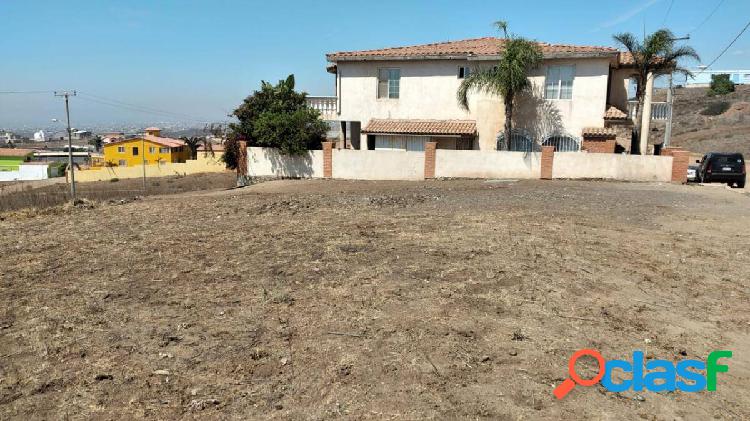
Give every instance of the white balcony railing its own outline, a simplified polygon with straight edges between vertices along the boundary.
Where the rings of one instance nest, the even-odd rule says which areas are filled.
[[[307,96],[307,102],[308,106],[319,111],[322,119],[327,120],[335,120],[337,117],[337,97],[333,96]]]
[[[669,104],[666,102],[652,102],[651,117],[652,120],[667,120],[669,115]],[[638,101],[628,101],[628,115],[631,119],[635,119],[638,109]]]

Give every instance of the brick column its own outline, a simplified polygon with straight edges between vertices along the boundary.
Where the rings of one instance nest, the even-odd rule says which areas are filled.
[[[332,153],[334,142],[326,141],[322,142],[324,163],[323,161],[323,174],[324,178],[332,178]]]
[[[553,169],[553,165],[555,146],[542,146],[541,169],[541,179],[550,180],[552,179]]]
[[[689,165],[690,155],[690,151],[680,150],[672,150],[669,154],[673,157],[672,166],[672,170],[671,181],[675,183],[686,184],[687,182],[687,170]]]
[[[424,160],[424,179],[431,179],[435,178],[436,150],[437,142],[430,141],[425,143]]]
[[[243,187],[251,184],[248,176],[249,170],[248,166],[247,147],[247,141],[241,140],[237,142],[238,146],[237,157],[237,166],[236,171],[237,175],[236,186],[239,187]]]

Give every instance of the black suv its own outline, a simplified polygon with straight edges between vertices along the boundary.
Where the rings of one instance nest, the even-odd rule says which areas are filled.
[[[726,183],[730,186],[736,185],[740,188],[744,188],[746,179],[746,169],[743,155],[739,153],[720,153],[712,152],[705,155],[700,161],[696,161],[699,165],[696,176],[698,182],[706,183],[715,182]]]

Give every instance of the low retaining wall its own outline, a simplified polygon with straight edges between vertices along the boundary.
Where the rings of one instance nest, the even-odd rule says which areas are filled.
[[[19,164],[18,170],[10,171],[0,171],[0,181],[26,181],[41,180],[49,178],[48,173],[48,165],[26,164]]]
[[[319,150],[312,150],[300,156],[289,156],[280,154],[275,148],[248,147],[247,154],[248,175],[253,176],[268,176],[298,178],[323,178],[323,151]]]
[[[342,149],[332,151],[332,178],[364,180],[424,180],[425,156],[424,152],[389,151],[355,150]]]
[[[552,171],[552,178],[585,179],[607,179],[627,181],[653,181],[670,182],[672,177],[672,157],[658,156],[646,156],[596,153],[555,153]]]
[[[146,165],[145,168],[146,177],[159,177],[179,175],[186,175],[211,172],[223,172],[227,170],[218,153],[213,157],[199,153],[197,160],[189,160],[184,163],[167,163]],[[144,169],[142,166],[134,166],[130,167],[103,167],[98,169],[80,170],[75,170],[75,182],[108,181],[115,178],[120,179],[139,178],[143,177]]]
[[[537,152],[528,153],[520,152],[487,151],[469,150],[445,150],[437,149],[435,157],[435,170],[434,177],[439,178],[501,178],[534,179],[540,178],[541,160],[541,153]]]
[[[605,179],[629,181],[685,182],[682,165],[676,168],[673,162],[678,161],[676,156],[648,156],[577,152],[555,152],[553,147],[543,147],[541,152],[521,152],[461,150],[436,150],[434,142],[426,142],[425,152],[333,149],[333,142],[324,142],[323,150],[310,151],[302,156],[287,156],[279,154],[276,149],[252,147],[246,148],[248,175],[305,178],[328,178],[362,180],[420,180],[428,178],[453,178],[576,179]]]

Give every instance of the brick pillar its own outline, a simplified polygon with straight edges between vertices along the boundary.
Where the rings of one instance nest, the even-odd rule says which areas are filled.
[[[541,179],[550,180],[552,179],[553,169],[553,165],[555,146],[542,146],[541,171]]]
[[[334,142],[326,141],[322,142],[324,163],[323,161],[323,174],[324,178],[332,178],[332,153]]]
[[[237,174],[237,178],[236,183],[237,187],[243,187],[251,184],[248,176],[248,172],[247,141],[241,141],[236,142],[238,143],[237,160],[237,166],[236,170]]]
[[[690,151],[680,150],[672,150],[670,153],[673,159],[672,164],[672,170],[671,181],[675,183],[686,184],[687,182],[687,170],[689,165],[690,155]]]
[[[424,179],[431,179],[435,178],[436,149],[437,142],[430,141],[425,143],[424,160]]]

